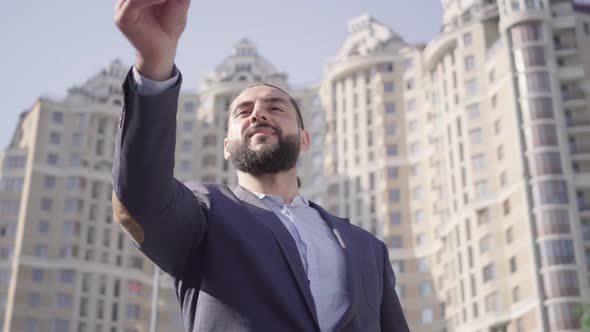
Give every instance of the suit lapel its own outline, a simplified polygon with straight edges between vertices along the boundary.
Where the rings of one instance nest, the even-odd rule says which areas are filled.
[[[343,249],[345,256],[347,268],[347,278],[350,294],[350,305],[340,320],[336,325],[334,331],[338,331],[352,319],[357,310],[362,293],[362,288],[363,250],[355,236],[355,233],[348,219],[340,218],[329,213],[320,206],[310,201],[310,206],[316,209],[332,229],[335,235]]]
[[[280,248],[290,268],[305,299],[308,308],[315,321],[316,326],[319,331],[319,325],[316,311],[309,283],[302,264],[296,244],[290,233],[272,210],[261,200],[256,196],[239,185],[234,191],[235,195],[244,203],[243,205],[248,209],[250,213],[269,228],[275,237]]]

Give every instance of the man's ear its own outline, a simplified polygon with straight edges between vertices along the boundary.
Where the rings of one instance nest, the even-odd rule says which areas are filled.
[[[225,160],[229,160],[231,156],[231,155],[228,149],[228,139],[226,136],[224,139],[224,156]]]
[[[301,151],[306,152],[309,150],[311,142],[310,141],[310,136],[306,129],[301,129],[300,139]]]

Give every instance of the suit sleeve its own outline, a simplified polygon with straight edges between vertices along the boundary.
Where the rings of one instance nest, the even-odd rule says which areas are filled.
[[[136,247],[162,269],[174,277],[180,277],[189,258],[197,250],[205,235],[207,227],[207,193],[193,191],[173,177],[176,130],[176,118],[178,99],[182,79],[181,75],[175,85],[159,94],[144,96],[137,94],[131,71],[123,84],[124,101],[115,141],[115,150],[112,175],[113,191],[112,195],[114,218],[132,238]]]
[[[401,304],[395,289],[396,280],[389,258],[387,245],[383,244],[382,245],[384,251],[383,272],[384,270],[383,281],[383,292],[381,308],[381,330],[384,331],[401,332],[410,331],[406,321]]]

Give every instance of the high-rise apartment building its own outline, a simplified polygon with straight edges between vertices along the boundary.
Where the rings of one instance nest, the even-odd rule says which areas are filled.
[[[264,81],[290,91],[300,105],[312,143],[311,150],[298,161],[303,195],[379,236],[389,246],[391,262],[397,277],[397,289],[412,331],[576,331],[581,327],[577,307],[590,303],[590,7],[568,1],[528,0],[445,0],[442,32],[427,44],[415,46],[367,14],[350,20],[346,39],[326,66],[323,80],[316,85],[298,89],[290,88],[286,75],[261,56],[252,42],[242,39],[202,82],[198,93],[181,93],[178,109],[175,175],[181,180],[219,182],[234,188],[237,184],[234,167],[222,157],[229,104],[243,88]],[[135,249],[111,218],[111,167],[114,137],[121,105],[121,83],[128,68],[115,60],[103,72],[69,91],[65,100],[40,99],[21,117],[10,144],[0,155],[0,303],[5,331],[148,331],[154,266]],[[158,329],[165,331],[183,330],[171,282],[164,276],[160,291]]]

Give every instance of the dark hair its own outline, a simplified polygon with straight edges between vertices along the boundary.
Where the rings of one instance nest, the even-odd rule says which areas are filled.
[[[284,93],[288,96],[288,99],[291,104],[295,110],[297,115],[298,123],[301,129],[305,129],[303,120],[301,112],[298,104],[296,100],[288,93],[284,90],[277,86],[267,83],[259,83],[251,85],[250,86],[243,90],[241,91],[243,91],[250,88],[258,86],[267,86],[273,88],[274,88]],[[227,109],[226,129],[227,129],[231,112],[230,108],[228,111]]]

